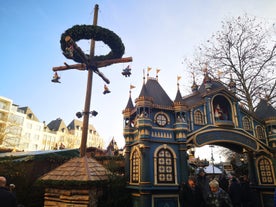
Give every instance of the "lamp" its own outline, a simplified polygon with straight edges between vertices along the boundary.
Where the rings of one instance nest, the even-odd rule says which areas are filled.
[[[94,110],[93,111],[87,112],[77,112],[76,114],[77,118],[81,118],[84,114],[91,114],[93,116],[97,116],[98,112]]]

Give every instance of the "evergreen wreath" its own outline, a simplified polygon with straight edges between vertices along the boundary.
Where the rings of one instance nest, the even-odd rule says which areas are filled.
[[[95,56],[94,56],[93,60],[96,61],[104,61],[104,60],[120,58],[122,57],[125,51],[125,48],[120,37],[118,36],[113,32],[105,28],[99,26],[89,25],[76,25],[71,28],[65,31],[61,36],[60,45],[61,43],[61,48],[65,57],[72,59],[77,62],[79,63],[83,63],[83,60],[73,51],[71,57],[67,55],[65,55],[67,51],[68,47],[68,45],[65,40],[66,36],[69,36],[76,42],[82,39],[93,39],[96,41],[102,41],[107,45],[110,47],[111,51],[107,55]],[[86,55],[88,59],[89,58],[89,54],[84,54]]]

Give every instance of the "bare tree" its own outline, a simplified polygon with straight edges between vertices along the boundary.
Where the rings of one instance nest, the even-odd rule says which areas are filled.
[[[266,98],[272,104],[276,104],[276,76],[275,72],[276,58],[276,53],[275,24],[269,27],[268,22],[261,22],[255,17],[249,17],[246,13],[242,17],[232,18],[222,21],[222,29],[214,34],[207,42],[203,44],[196,50],[195,55],[192,60],[187,61],[188,65],[193,71],[192,72],[197,75],[204,63],[208,68],[209,75],[221,79],[224,83],[229,83],[231,79],[236,83],[237,94],[246,108],[250,111],[254,111],[256,106],[258,103],[260,98]]]
[[[21,120],[15,120],[17,119],[13,116],[10,116],[8,120],[0,125],[0,145],[4,146],[5,147],[12,148],[16,147],[19,143],[21,136],[22,127],[20,123]]]

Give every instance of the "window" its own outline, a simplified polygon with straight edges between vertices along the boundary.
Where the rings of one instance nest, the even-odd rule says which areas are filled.
[[[131,182],[134,183],[138,183],[139,181],[139,173],[140,163],[140,159],[138,150],[135,150],[132,155],[131,166]]]
[[[243,125],[243,129],[245,130],[247,130],[250,131],[248,130],[252,131],[252,126],[250,122],[250,119],[247,117],[243,117],[242,123]]]
[[[274,184],[274,181],[272,167],[270,160],[263,156],[258,160],[258,167],[260,180],[261,184]]]
[[[159,150],[157,154],[157,166],[156,164],[157,170],[157,183],[175,183],[175,177],[174,166],[174,162],[173,155],[169,149],[165,149],[163,148]]]
[[[263,130],[261,126],[256,126],[256,137],[260,139],[265,139],[264,131]]]
[[[194,113],[194,123],[197,124],[201,125],[204,124],[203,117],[203,115],[201,111],[200,110],[196,110]]]

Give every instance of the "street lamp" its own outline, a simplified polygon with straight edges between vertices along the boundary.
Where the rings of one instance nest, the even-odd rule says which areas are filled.
[[[94,110],[93,111],[87,112],[77,112],[76,114],[77,118],[83,118],[81,117],[85,114],[89,114],[87,115],[91,114],[93,116],[97,116],[98,112]]]

